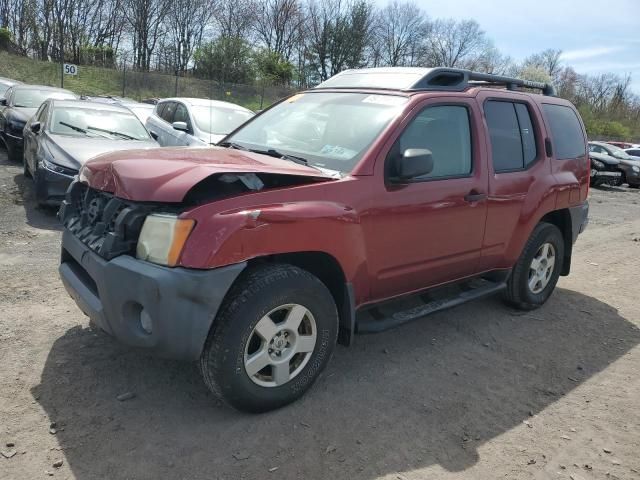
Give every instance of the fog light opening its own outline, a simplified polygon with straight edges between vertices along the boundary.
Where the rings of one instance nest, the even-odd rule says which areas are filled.
[[[143,308],[140,313],[140,325],[143,331],[148,334],[152,334],[153,328],[152,324],[152,320],[150,316],[144,308]]]

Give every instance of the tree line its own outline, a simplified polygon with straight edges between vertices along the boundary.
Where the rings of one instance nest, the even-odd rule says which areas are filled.
[[[158,71],[182,76],[187,75],[230,83],[285,85],[300,88],[316,84],[347,68],[386,66],[441,66],[466,68],[482,72],[520,76],[528,79],[555,82],[560,95],[573,101],[581,111],[591,135],[607,137],[640,137],[640,99],[630,91],[630,78],[607,74],[592,76],[578,74],[571,66],[563,64],[560,50],[545,50],[518,62],[500,52],[475,20],[434,19],[414,2],[395,0],[380,8],[368,0],[0,0],[0,43],[10,41],[14,52],[45,61],[63,61],[114,68],[125,66],[142,71]]]

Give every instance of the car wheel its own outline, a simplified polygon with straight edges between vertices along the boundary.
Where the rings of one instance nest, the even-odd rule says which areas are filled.
[[[284,406],[296,400],[308,390],[328,363],[336,344],[338,329],[338,314],[332,295],[320,280],[308,272],[292,265],[276,264],[259,267],[243,275],[232,288],[219,312],[206,342],[200,361],[200,367],[206,385],[218,396],[236,409],[252,412],[264,412]]]
[[[640,188],[640,184],[631,184],[630,182],[629,187],[632,188],[636,189]]]
[[[525,246],[519,259],[512,271],[505,292],[506,299],[509,304],[523,310],[535,309],[545,303],[553,291],[557,283],[560,273],[564,256],[564,241],[560,230],[553,224],[542,222],[537,225]]]

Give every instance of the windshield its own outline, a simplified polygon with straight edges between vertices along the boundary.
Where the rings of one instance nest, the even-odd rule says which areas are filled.
[[[86,136],[130,140],[149,140],[149,135],[142,123],[133,113],[116,111],[82,108],[59,107],[54,109],[50,129],[51,133],[82,137]]]
[[[191,111],[196,124],[200,130],[209,133],[221,135],[225,135],[229,133],[239,126],[255,114],[249,111],[223,107],[213,106],[191,106]]]
[[[2,83],[0,83],[0,98],[4,97],[5,92],[8,90],[9,87],[10,86]]]
[[[608,147],[607,147],[613,156],[620,159],[634,159],[622,149],[619,147],[612,145],[608,145]]]
[[[12,103],[14,107],[37,108],[46,100],[50,98],[59,99],[76,99],[75,95],[69,92],[50,90],[24,89],[19,89],[14,91]]]
[[[409,98],[390,95],[374,95],[363,93],[325,92],[298,94],[266,111],[226,140],[253,150],[263,151],[272,150],[304,158],[312,165],[342,172],[350,172],[377,136],[401,110]]]

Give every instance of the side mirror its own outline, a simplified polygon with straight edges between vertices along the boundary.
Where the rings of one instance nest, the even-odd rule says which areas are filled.
[[[7,106],[7,99],[5,98],[0,98],[0,106]]]
[[[34,122],[30,125],[30,129],[34,134],[38,134],[41,130],[41,123],[39,122]]]
[[[406,149],[399,160],[397,167],[397,178],[401,181],[407,181],[431,173],[434,167],[432,153],[429,149]]]
[[[180,131],[188,132],[188,127],[186,122],[178,121],[177,122],[173,122],[172,125],[173,129]]]

